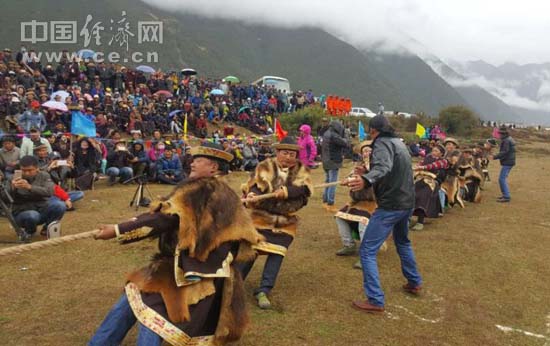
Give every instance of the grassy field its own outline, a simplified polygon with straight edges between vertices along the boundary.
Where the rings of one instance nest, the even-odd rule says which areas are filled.
[[[252,320],[251,326],[239,345],[521,345],[550,346],[550,159],[549,143],[536,142],[522,145],[517,165],[510,177],[513,200],[510,204],[498,204],[498,162],[491,165],[492,182],[486,186],[481,204],[452,209],[443,218],[431,221],[423,231],[410,234],[426,289],[419,298],[411,298],[399,290],[404,281],[393,245],[379,256],[380,274],[387,301],[387,312],[382,315],[370,315],[351,309],[350,302],[363,296],[361,271],[351,269],[356,257],[339,258],[333,254],[341,246],[333,218],[321,206],[321,194],[319,190],[301,214],[301,225],[298,236],[289,252],[272,295],[273,311],[262,311],[256,308],[252,296],[248,299]],[[65,346],[84,345],[122,291],[125,273],[145,264],[154,252],[156,243],[147,241],[121,247],[115,242],[86,240],[15,256],[0,258],[0,345],[35,346]],[[127,207],[136,186],[107,188],[102,181],[95,191],[88,192],[84,200],[76,204],[77,211],[67,214],[63,221],[64,235],[91,230],[101,223],[115,223],[135,215],[135,211]],[[14,241],[15,237],[4,220],[0,220],[0,242]],[[249,293],[258,282],[262,261],[256,264],[246,284]],[[231,176],[229,181],[235,188],[246,179],[242,172]],[[151,185],[150,190],[156,195],[167,193],[170,187]],[[347,200],[345,189],[338,188],[337,203],[343,205]],[[134,345],[136,331],[132,331],[123,345]],[[322,182],[322,170],[315,170],[313,174],[315,183]],[[497,325],[521,330],[504,333]],[[526,335],[523,330],[539,336]],[[14,244],[0,244],[3,248]]]

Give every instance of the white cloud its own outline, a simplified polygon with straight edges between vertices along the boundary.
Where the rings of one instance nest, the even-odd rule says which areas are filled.
[[[354,45],[360,47],[372,46],[384,41],[383,48],[394,50],[401,45],[409,46],[409,36],[421,42],[431,51],[444,58],[464,61],[482,59],[498,64],[507,61],[514,61],[520,63],[550,61],[550,45],[542,43],[548,41],[547,34],[550,30],[550,22],[547,18],[550,11],[550,2],[538,0],[482,0],[441,1],[435,0],[371,0],[367,1],[355,0],[326,1],[298,0],[267,1],[263,0],[207,0],[203,1],[189,0],[143,0],[151,5],[174,11],[196,14],[213,18],[233,19],[249,23],[274,25],[288,27],[311,26],[320,27]]]

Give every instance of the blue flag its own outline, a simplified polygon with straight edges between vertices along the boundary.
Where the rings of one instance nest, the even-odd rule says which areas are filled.
[[[359,140],[362,141],[366,138],[366,135],[365,130],[361,121],[359,121],[358,126],[358,132]]]
[[[89,137],[96,137],[96,127],[94,122],[79,111],[72,111],[71,130],[71,134],[78,135],[83,135]]]

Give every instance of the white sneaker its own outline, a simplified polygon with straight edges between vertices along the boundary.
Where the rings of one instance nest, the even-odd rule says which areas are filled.
[[[47,238],[50,239],[61,237],[61,225],[60,221],[54,221],[47,226]]]

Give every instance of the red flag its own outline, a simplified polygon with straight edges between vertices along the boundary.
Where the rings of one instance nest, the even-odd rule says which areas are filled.
[[[283,130],[283,129],[279,121],[276,120],[276,128],[275,133],[279,141],[280,141],[287,136],[288,132]]]

